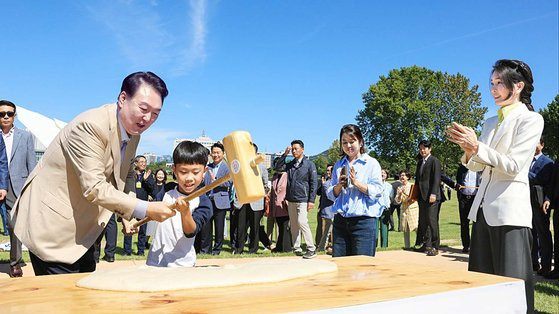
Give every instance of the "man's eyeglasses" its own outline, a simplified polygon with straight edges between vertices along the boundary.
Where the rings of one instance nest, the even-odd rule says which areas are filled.
[[[15,113],[14,111],[9,111],[5,112],[0,112],[0,118],[4,118],[6,115],[11,118],[12,117],[16,114]]]

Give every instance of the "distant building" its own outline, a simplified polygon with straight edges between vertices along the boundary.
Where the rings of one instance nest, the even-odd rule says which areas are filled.
[[[153,164],[157,162],[157,158],[158,156],[154,153],[144,153],[143,155],[146,159],[147,164]]]
[[[162,155],[164,156],[159,156],[158,155],[157,160],[158,164],[160,162],[172,163],[172,156],[170,155]]]
[[[275,155],[274,153],[264,152],[259,152],[259,154],[263,154],[265,157],[264,166],[265,164],[266,168],[271,168],[272,166],[273,156]]]
[[[46,151],[46,148],[43,144],[42,146],[41,142],[32,134],[33,135],[34,145],[36,160],[38,163]]]
[[[180,142],[187,140],[185,141],[188,141],[197,142],[201,144],[209,150],[211,150],[211,146],[217,142],[206,135],[204,131],[202,131],[202,135],[200,137],[193,139],[184,139],[186,138],[180,139],[175,139],[173,147],[173,152],[175,148]]]

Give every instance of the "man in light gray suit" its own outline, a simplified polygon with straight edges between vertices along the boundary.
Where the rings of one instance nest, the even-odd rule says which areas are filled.
[[[10,211],[20,193],[24,183],[30,173],[36,165],[36,160],[33,137],[29,132],[19,129],[14,126],[14,122],[16,115],[16,105],[10,101],[0,100],[0,126],[2,130],[2,134],[6,147],[6,151],[8,166],[8,175],[9,175],[7,195],[5,201],[7,210]],[[8,226],[10,238],[10,277],[21,277],[23,274],[20,264],[22,261],[22,245],[14,233],[12,221],[10,218]]]

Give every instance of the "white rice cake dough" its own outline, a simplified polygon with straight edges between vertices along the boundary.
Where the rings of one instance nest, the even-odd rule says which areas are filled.
[[[264,259],[252,262],[240,264],[227,264],[223,266],[185,267],[174,268],[155,267],[144,265],[137,265],[129,267],[96,271],[81,279],[75,284],[79,287],[101,290],[151,292],[201,288],[220,287],[275,282],[316,275],[322,273],[333,272],[337,271],[337,266],[334,262],[317,259],[310,260],[298,258],[299,259]]]

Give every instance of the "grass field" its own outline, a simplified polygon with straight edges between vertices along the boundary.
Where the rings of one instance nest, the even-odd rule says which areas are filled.
[[[457,202],[455,194],[453,194],[453,198],[443,204],[440,214],[440,224],[441,246],[456,247],[461,249],[460,230]],[[538,313],[559,313],[559,281],[540,281],[536,283],[535,290],[535,308]],[[226,239],[222,253],[218,256],[199,255],[198,258],[234,258],[257,257],[292,255],[291,253],[272,253],[269,251],[264,251],[262,246],[258,254],[231,255],[230,251],[230,247],[228,239]],[[403,246],[403,233],[399,232],[389,232],[389,248],[377,248],[377,251],[394,250],[400,250]],[[119,260],[134,259],[146,259],[144,257],[133,256],[123,256],[123,234],[119,232],[115,259]],[[313,236],[316,225],[316,210],[309,212],[309,222],[313,231]],[[8,263],[9,259],[9,252],[0,252],[0,263]],[[9,237],[0,235],[0,243],[8,241]],[[27,252],[24,252],[24,260],[29,263],[29,256]],[[415,233],[411,237],[413,245],[415,238]],[[133,244],[133,250],[136,250],[136,241]],[[264,218],[262,225],[266,223]],[[396,224],[398,220],[395,216]]]

